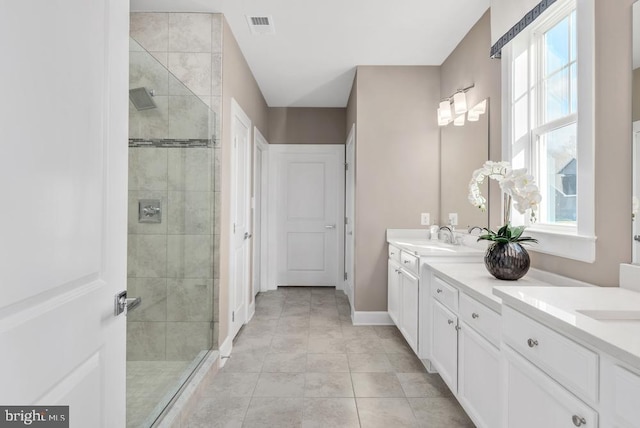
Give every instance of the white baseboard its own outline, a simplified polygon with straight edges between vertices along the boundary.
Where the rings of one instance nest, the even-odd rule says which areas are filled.
[[[394,325],[394,324],[387,311],[352,311],[352,319],[353,325]]]
[[[228,337],[227,337],[222,344],[219,349],[219,367],[222,368],[226,363],[232,351],[232,338]]]

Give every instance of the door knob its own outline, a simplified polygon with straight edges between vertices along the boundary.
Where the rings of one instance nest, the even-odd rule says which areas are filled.
[[[586,418],[581,417],[577,415],[573,415],[572,418],[572,422],[573,422],[575,426],[579,427],[586,424],[587,423],[585,419]]]
[[[134,309],[140,305],[142,300],[141,297],[133,298],[127,298],[127,292],[128,291],[124,290],[115,295],[114,302],[114,315],[117,316],[123,313],[126,315],[127,312]]]

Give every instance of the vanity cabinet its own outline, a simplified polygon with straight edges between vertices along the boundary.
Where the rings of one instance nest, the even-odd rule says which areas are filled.
[[[496,345],[500,339],[500,315],[436,276],[432,276],[432,343],[431,362],[450,389],[456,396],[467,413],[478,427],[494,428],[500,426],[500,352]]]
[[[390,244],[389,249],[388,272],[388,299],[387,303],[389,316],[396,325],[413,351],[418,355],[419,280],[417,275],[419,258],[400,250]]]
[[[400,290],[401,273],[400,266],[396,261],[389,259],[388,264],[388,299],[387,303],[389,316],[396,325],[399,325]]]
[[[506,388],[504,414],[506,426],[538,427],[542,426],[549,427],[582,426],[589,428],[598,426],[598,413],[584,402],[597,404],[598,398],[599,359],[597,354],[589,349],[509,307],[505,306],[503,310],[503,343],[501,349],[504,356],[504,371]],[[522,416],[527,409],[536,409],[535,413],[528,411],[528,417],[523,420]]]
[[[457,371],[458,357],[458,348],[457,339],[458,319],[456,315],[439,302],[434,300],[432,310],[432,350],[431,361],[442,378],[455,395],[457,392],[458,370]]]
[[[400,294],[401,298],[401,304],[402,310],[400,318],[399,328],[409,345],[416,354],[418,353],[418,319],[419,287],[419,282],[418,278],[411,274],[406,272],[402,272],[401,277],[401,281],[402,285]]]
[[[503,427],[535,428],[544,427],[553,428],[570,427],[572,426],[590,428],[598,427],[598,413],[592,409],[545,374],[535,366],[513,350],[508,345],[501,350],[505,358],[505,384],[506,388]]]

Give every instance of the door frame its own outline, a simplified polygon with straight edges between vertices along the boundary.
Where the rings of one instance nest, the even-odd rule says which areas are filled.
[[[344,211],[345,215],[344,234],[344,272],[347,277],[344,281],[344,290],[349,300],[350,304],[353,308],[355,285],[355,222],[356,218],[355,213],[355,143],[356,138],[355,133],[355,122],[351,128],[346,141],[345,148],[345,206]],[[347,263],[346,257],[347,253],[347,247],[351,238],[353,248],[351,252],[352,258],[351,263]],[[353,209],[351,217],[348,216],[349,212],[349,202],[346,198],[350,193],[353,199],[351,202]],[[348,239],[347,230],[348,226],[352,230],[353,236]],[[347,179],[347,175],[353,173],[353,179],[351,183]]]
[[[253,233],[254,239],[252,243],[256,243],[256,237],[259,236],[260,247],[253,246],[253,268],[252,273],[254,298],[259,291],[267,291],[267,272],[269,268],[267,256],[268,252],[267,240],[268,220],[268,194],[269,172],[269,155],[268,157],[269,144],[257,127],[254,127],[253,164],[253,177],[254,193],[252,205],[254,211],[253,220]],[[256,287],[255,267],[258,262],[260,265],[260,278],[258,278],[258,283],[259,287]],[[262,152],[260,170],[260,177],[257,173],[258,168],[257,159],[257,152]],[[260,206],[256,207],[256,194],[260,194]],[[260,223],[257,222],[255,212],[260,209]]]
[[[268,201],[277,201],[277,184],[279,180],[279,172],[277,166],[277,156],[284,154],[336,154],[339,164],[344,162],[345,149],[343,144],[270,144],[268,153],[269,163],[272,167],[269,170],[268,195]],[[277,273],[278,253],[277,208],[275,203],[271,202],[268,206],[267,215],[268,235],[267,240],[268,261],[267,290],[277,290]],[[336,227],[337,239],[337,263],[335,277],[336,290],[344,290],[344,227]],[[336,221],[344,223],[344,204],[345,176],[341,172],[338,176],[336,212]],[[344,171],[344,165],[339,165],[338,171]]]
[[[234,118],[238,118],[242,124],[246,126],[247,130],[247,163],[246,168],[247,178],[246,182],[248,188],[246,193],[247,197],[247,225],[251,226],[251,192],[250,188],[252,167],[251,162],[252,157],[250,147],[252,124],[251,120],[233,97],[231,103],[230,127],[231,133],[231,141],[233,141],[235,132],[233,124]],[[235,210],[237,193],[235,186],[235,173],[234,162],[235,150],[232,143],[231,165],[230,172],[231,181],[230,192],[230,221],[229,225],[230,235],[230,250],[233,252],[235,248],[234,220],[236,216]],[[237,333],[232,331],[234,323],[233,319],[234,293],[235,278],[233,278],[235,270],[235,259],[232,255],[229,259],[229,271],[230,279],[229,283],[228,302],[229,307],[228,314],[229,336],[232,341]],[[247,275],[248,280],[244,286],[245,309],[243,314],[242,323],[246,323],[249,318],[249,307],[251,300],[248,299],[250,292],[249,288],[251,278]],[[247,269],[250,269],[251,260],[247,260]]]

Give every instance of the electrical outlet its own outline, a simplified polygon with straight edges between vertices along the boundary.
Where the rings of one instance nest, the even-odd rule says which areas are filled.
[[[448,216],[449,220],[449,224],[453,226],[457,226],[458,224],[458,214],[456,213],[449,213]]]
[[[430,213],[421,213],[421,225],[425,225],[426,226],[430,225]]]

